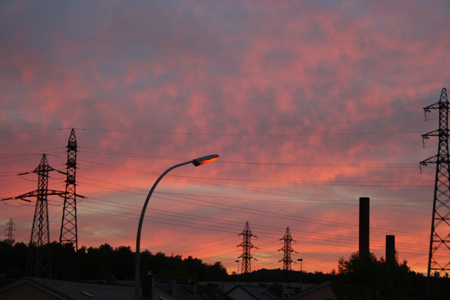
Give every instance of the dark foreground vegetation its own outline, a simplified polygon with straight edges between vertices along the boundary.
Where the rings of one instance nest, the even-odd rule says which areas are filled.
[[[190,257],[184,258],[180,256],[168,256],[160,252],[155,254],[144,250],[141,254],[141,276],[150,272],[156,276],[160,282],[166,282],[172,280],[179,282],[222,281],[229,281],[242,282],[246,281],[287,282],[297,282],[320,283],[330,279],[331,275],[319,272],[309,273],[292,272],[288,274],[279,269],[273,270],[260,269],[249,274],[238,275],[234,272],[230,276],[220,262],[208,264],[199,259]],[[97,280],[106,279],[113,275],[118,280],[134,280],[135,262],[135,253],[128,247],[123,246],[114,248],[107,244],[103,244],[99,248],[89,247],[81,247],[77,252],[71,244],[61,245],[54,241],[50,244],[51,254],[51,273],[53,279],[68,280]],[[16,279],[26,276],[25,271],[29,246],[23,243],[9,243],[5,241],[0,241],[0,278]]]
[[[61,245],[54,241],[50,244],[51,254],[51,273],[53,279],[68,280],[93,280],[106,279],[112,275],[118,280],[134,280],[135,262],[135,253],[128,247],[113,248],[107,244],[103,244],[99,248],[89,247],[81,247],[77,252],[71,244]],[[184,259],[180,256],[167,256],[161,252],[154,254],[144,250],[141,254],[141,274],[151,273],[157,275],[161,282],[172,280],[179,282],[194,282],[204,280],[226,280],[228,276],[225,268],[218,262],[211,264],[207,264],[198,259],[190,257]],[[17,279],[26,275],[25,270],[28,252],[28,246],[23,243],[16,243],[12,244],[5,241],[0,241],[0,275],[5,278]]]
[[[208,264],[197,258],[176,256],[168,256],[160,252],[154,254],[144,250],[141,254],[141,275],[150,272],[157,276],[157,281],[164,282],[174,280],[180,283],[206,281],[269,282],[290,283],[288,282],[321,283],[331,279],[334,294],[338,300],[348,300],[359,299],[370,300],[409,299],[414,300],[431,299],[435,300],[450,299],[450,278],[432,278],[429,290],[428,281],[423,275],[410,270],[406,262],[399,263],[397,257],[393,260],[387,262],[384,258],[378,259],[372,254],[362,260],[356,252],[346,261],[343,257],[339,260],[337,274],[334,270],[329,274],[324,274],[320,272],[310,273],[295,271],[288,272],[278,269],[273,270],[261,269],[248,274],[237,274],[233,271],[230,276],[220,262]],[[91,247],[81,247],[77,252],[71,244],[61,245],[53,241],[50,245],[51,255],[51,278],[62,280],[102,280],[110,278],[112,274],[118,280],[134,280],[135,263],[135,253],[128,247],[113,248],[109,244],[104,244],[97,248]],[[0,241],[0,279],[18,279],[25,276],[25,270],[28,253],[28,246],[23,243],[10,243],[6,241]]]
[[[406,260],[399,264],[397,255],[392,259],[386,261],[384,258],[378,259],[371,253],[361,258],[357,252],[352,254],[348,260],[341,258],[338,263],[338,272],[334,277],[332,284],[333,291],[337,300],[357,300],[361,299],[372,300],[419,300],[423,299],[444,300],[450,299],[450,279],[436,276],[429,280],[422,275],[411,270],[407,265]]]

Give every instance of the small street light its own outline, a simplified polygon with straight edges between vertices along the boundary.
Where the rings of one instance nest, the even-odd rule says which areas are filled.
[[[176,168],[182,166],[192,163],[195,166],[199,166],[217,160],[219,156],[215,154],[214,155],[210,155],[198,158],[179,164],[173,166],[166,170],[156,181],[149,192],[144,204],[141,214],[140,218],[137,232],[136,245],[135,272],[135,300],[139,300],[140,292],[140,245],[141,231],[146,209],[151,196],[153,192],[157,185],[160,181],[167,173]]]
[[[302,263],[303,259],[299,258],[300,259],[296,260],[300,262],[300,290],[302,290]]]
[[[238,263],[237,274],[236,272],[237,278],[237,282],[239,282],[239,258],[238,260],[234,261]]]

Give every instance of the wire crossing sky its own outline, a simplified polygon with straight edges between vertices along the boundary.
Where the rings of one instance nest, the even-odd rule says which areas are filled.
[[[201,156],[217,153],[220,160],[197,168],[186,166],[173,171],[162,180],[150,201],[143,228],[141,250],[196,257],[210,264],[220,260],[230,273],[237,270],[239,235],[247,221],[255,235],[252,270],[282,267],[281,239],[288,226],[294,240],[292,260],[303,259],[303,270],[329,272],[336,268],[339,257],[349,257],[358,248],[358,198],[371,198],[371,224],[370,247],[377,257],[385,256],[385,235],[395,235],[400,260],[406,259],[414,271],[426,272],[435,170],[431,167],[419,169],[419,162],[436,154],[438,141],[430,139],[424,148],[421,135],[438,127],[436,113],[424,118],[422,108],[438,101],[441,89],[449,86],[448,33],[450,6],[449,1],[268,1],[264,0],[218,1],[163,1],[81,0],[31,3],[6,0],[0,2],[0,166],[0,198],[8,198],[36,189],[37,177],[33,174],[17,176],[35,169],[43,153],[47,155],[49,166],[62,171],[66,169],[67,143],[71,128],[75,129],[78,144],[77,163],[77,193],[87,198],[77,200],[79,246],[98,246],[104,243],[134,248],[139,215],[149,189],[162,172],[171,166]],[[7,224],[11,218],[16,225],[16,241],[29,242],[35,203],[11,200],[0,203],[0,223]],[[50,240],[58,240],[63,208],[63,198],[49,197]],[[64,190],[64,174],[50,174],[49,189]]]

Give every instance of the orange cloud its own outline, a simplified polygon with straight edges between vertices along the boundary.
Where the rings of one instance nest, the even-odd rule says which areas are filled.
[[[373,248],[378,256],[383,255],[384,235],[396,233],[399,256],[408,260],[414,270],[424,271],[428,232],[434,170],[428,168],[421,176],[417,167],[420,161],[435,154],[436,148],[422,149],[420,134],[436,129],[436,118],[424,123],[422,108],[437,101],[440,89],[448,83],[447,35],[448,9],[442,1],[432,5],[394,3],[324,2],[298,3],[290,1],[248,1],[217,3],[140,3],[133,7],[122,1],[112,3],[111,23],[94,37],[73,34],[68,23],[69,5],[23,4],[5,0],[0,6],[0,25],[4,30],[0,37],[0,79],[2,159],[4,176],[0,183],[1,197],[11,197],[36,188],[36,178],[31,175],[24,180],[14,175],[35,168],[42,153],[48,153],[51,166],[64,170],[66,157],[65,148],[70,129],[75,127],[78,140],[77,192],[88,197],[79,202],[81,244],[97,246],[105,242],[133,247],[138,215],[148,190],[159,175],[172,165],[208,154],[219,153],[219,161],[197,168],[187,166],[173,171],[160,183],[150,204],[143,245],[150,250],[203,258],[211,263],[220,259],[229,270],[235,270],[242,228],[248,220],[262,249],[254,253],[262,259],[253,268],[280,267],[279,241],[286,227],[290,227],[306,270],[327,272],[336,267],[338,258],[357,250],[357,199],[361,196],[372,197]],[[0,220],[17,219],[22,242],[28,240],[34,206],[9,207],[4,202]],[[52,238],[58,236],[62,199],[52,199],[50,211]],[[64,189],[64,178],[58,174],[50,185],[55,189]]]

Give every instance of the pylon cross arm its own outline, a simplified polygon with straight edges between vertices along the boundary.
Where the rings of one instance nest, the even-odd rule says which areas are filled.
[[[439,102],[437,102],[433,104],[423,108],[426,113],[430,113],[431,111],[431,109],[440,109],[441,105],[441,103]]]
[[[441,134],[441,129],[437,129],[422,135],[422,138],[425,139],[429,139],[429,137],[431,137],[440,136]],[[447,131],[448,133],[448,130]]]
[[[436,155],[433,156],[420,162],[420,165],[425,166],[427,166],[429,164],[434,164],[438,162],[438,156]]]

